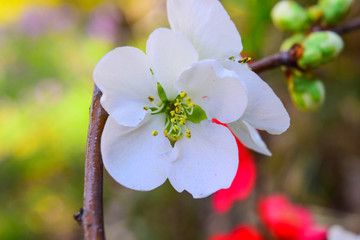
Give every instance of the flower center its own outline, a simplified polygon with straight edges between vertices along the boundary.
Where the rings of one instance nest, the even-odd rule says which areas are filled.
[[[175,143],[185,135],[187,138],[191,138],[191,134],[190,129],[186,127],[187,120],[195,123],[199,123],[203,120],[207,119],[206,113],[202,110],[200,106],[194,104],[191,99],[184,91],[177,95],[175,99],[171,100],[168,99],[165,92],[160,83],[157,83],[158,94],[161,102],[158,106],[154,102],[155,98],[153,96],[149,96],[148,99],[154,106],[144,106],[144,110],[151,112],[151,115],[161,114],[165,114],[164,136],[168,138],[173,147]],[[158,132],[154,130],[152,133],[153,136],[157,136]]]

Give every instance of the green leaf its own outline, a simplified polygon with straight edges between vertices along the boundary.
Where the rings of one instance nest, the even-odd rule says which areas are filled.
[[[168,101],[168,100],[167,96],[163,88],[159,82],[157,82],[157,86],[158,94],[162,102]]]
[[[205,112],[200,106],[196,105],[193,108],[193,112],[192,114],[187,116],[187,120],[192,122],[195,123],[199,123],[203,120],[207,119],[207,116]]]

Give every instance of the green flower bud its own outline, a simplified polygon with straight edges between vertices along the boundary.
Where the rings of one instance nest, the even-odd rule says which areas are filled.
[[[303,69],[312,69],[316,68],[321,65],[322,61],[322,54],[319,48],[317,47],[308,46],[304,45],[304,49],[305,49],[302,56],[298,61],[298,66]]]
[[[342,50],[344,46],[344,42],[340,36],[334,32],[330,31],[323,31],[319,32],[314,32],[309,35],[303,42],[304,50],[303,56],[298,60],[298,65],[303,69],[308,69],[315,68],[323,64],[330,62],[336,58]]]
[[[309,17],[313,23],[319,22],[319,21],[323,16],[323,12],[319,6],[318,5],[314,5],[316,6],[313,6],[309,8],[308,9],[308,13]]]
[[[286,31],[290,31],[294,32],[303,31],[307,30],[310,26],[311,21],[306,10],[294,1],[289,0],[285,0],[277,3],[273,8],[271,14],[272,19],[274,24],[280,29]]]
[[[327,25],[335,25],[339,22],[345,17],[348,12],[353,1],[354,0],[319,0],[318,7],[322,10],[323,14],[322,22]]]
[[[297,33],[299,34],[295,34],[289,38],[286,39],[282,44],[280,50],[283,51],[287,51],[296,43],[300,43],[305,39],[305,35],[301,33]]]
[[[306,75],[299,73],[293,73],[288,82],[289,83],[288,88],[293,101],[296,107],[302,110],[312,110],[310,111],[316,110],[321,107],[325,99],[325,89],[324,85],[321,80],[317,79],[312,76]]]

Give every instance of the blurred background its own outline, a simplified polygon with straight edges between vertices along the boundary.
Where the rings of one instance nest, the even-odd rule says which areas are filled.
[[[2,0],[0,7],[0,239],[82,239],[82,230],[71,217],[82,205],[84,161],[89,109],[93,85],[92,72],[96,64],[105,53],[117,46],[130,45],[144,50],[147,37],[156,27],[168,27],[165,0]],[[360,31],[345,35],[345,50],[338,60],[319,68],[316,72],[325,83],[327,98],[323,107],[318,112],[304,112],[296,109],[290,99],[282,71],[278,69],[266,72],[262,76],[272,87],[284,103],[292,119],[290,129],[280,136],[263,135],[273,154],[271,158],[255,154],[258,172],[256,187],[248,199],[235,205],[230,212],[224,215],[218,215],[212,210],[211,197],[196,201],[187,193],[178,194],[168,182],[152,192],[136,192],[127,189],[116,183],[106,172],[104,178],[104,198],[106,231],[108,239],[142,240],[159,239],[205,239],[212,234],[220,231],[227,232],[240,223],[246,222],[261,227],[256,212],[256,199],[260,196],[280,192],[290,197],[294,202],[303,204],[312,210],[318,223],[325,225],[338,223],[353,231],[360,232]],[[273,27],[270,18],[270,11],[276,0],[222,0],[223,4],[236,24],[242,37],[245,53],[257,59],[276,52],[286,35]],[[356,1],[347,19],[353,18],[360,15],[360,2]],[[309,0],[300,2],[305,6],[316,3]]]

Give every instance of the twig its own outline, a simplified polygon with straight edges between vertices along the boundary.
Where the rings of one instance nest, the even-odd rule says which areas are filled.
[[[84,238],[87,240],[105,240],[103,213],[103,166],[100,148],[100,141],[104,126],[107,119],[108,115],[102,107],[100,103],[101,92],[96,85],[94,87],[92,103],[90,110],[90,117],[86,153],[85,171],[84,190],[83,213],[80,212],[81,221],[84,231]]]
[[[342,35],[353,31],[358,30],[360,29],[360,17],[353,19],[345,23],[334,28],[333,31],[337,32],[337,33]]]
[[[293,48],[286,52],[280,52],[262,59],[254,62],[250,64],[250,66],[254,72],[260,73],[261,72],[275,68],[280,66],[297,67],[297,61],[301,56],[302,52],[297,46],[295,49]],[[342,35],[346,33],[360,29],[360,17],[359,17],[332,29],[331,30],[338,33]]]
[[[297,67],[297,60],[302,56],[304,48],[299,44],[295,44],[289,51],[277,53],[275,54],[260,60],[254,62],[250,64],[251,69],[255,72],[259,73],[264,71],[267,70],[281,66],[285,66],[298,68]]]

